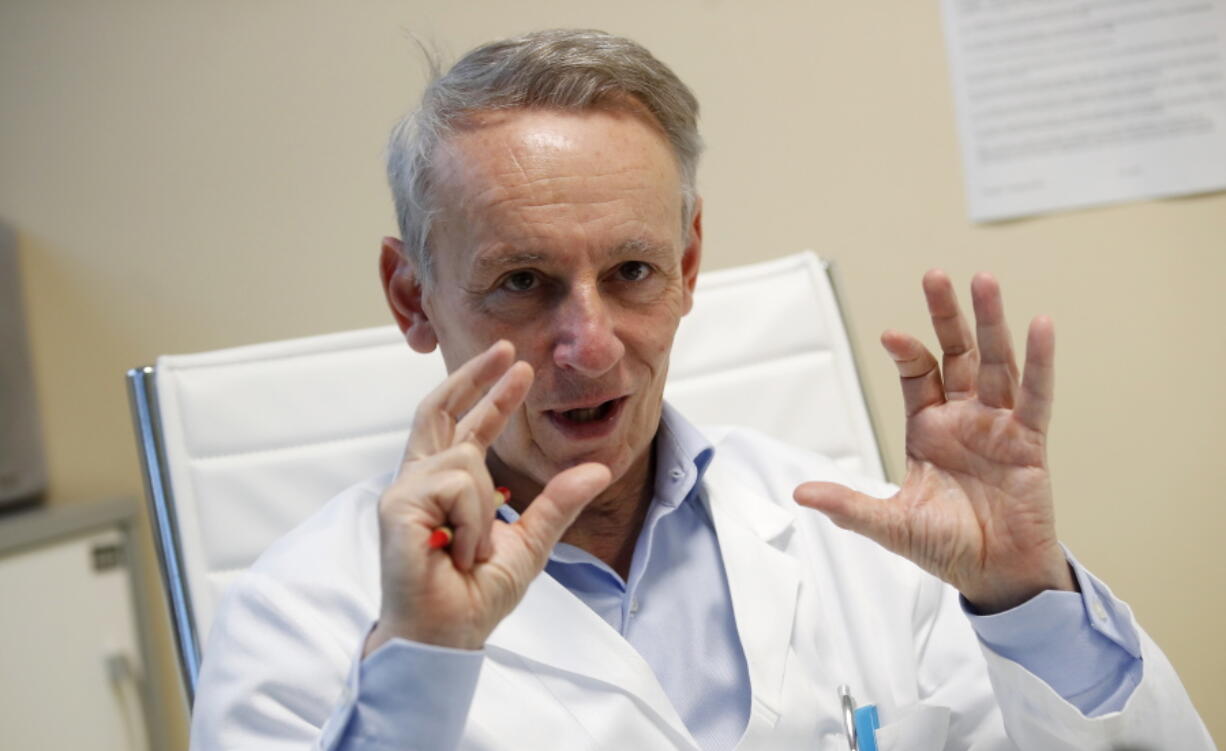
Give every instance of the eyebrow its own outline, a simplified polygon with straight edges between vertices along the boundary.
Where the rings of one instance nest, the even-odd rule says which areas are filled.
[[[621,243],[614,251],[613,255],[617,256],[634,255],[644,255],[658,259],[672,258],[674,254],[672,246],[664,245],[641,238],[635,238]]]

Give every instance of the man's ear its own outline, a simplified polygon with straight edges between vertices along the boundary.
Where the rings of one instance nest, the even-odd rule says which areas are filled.
[[[693,216],[687,245],[683,252],[681,264],[684,286],[684,301],[683,316],[691,310],[693,302],[693,295],[700,266],[702,246],[702,197],[696,197]]]
[[[423,303],[423,287],[419,275],[412,262],[404,253],[402,240],[385,236],[382,241],[379,268],[383,290],[394,318],[410,347],[420,353],[431,353],[439,343]]]

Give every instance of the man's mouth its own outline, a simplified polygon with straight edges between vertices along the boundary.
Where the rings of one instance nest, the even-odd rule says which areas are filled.
[[[611,413],[617,400],[610,400],[593,407],[586,407],[567,410],[560,413],[567,420],[579,423],[585,423],[597,421],[605,418]]]
[[[622,396],[593,405],[561,410],[548,410],[546,414],[554,424],[572,439],[596,438],[612,429],[622,408],[628,397]]]

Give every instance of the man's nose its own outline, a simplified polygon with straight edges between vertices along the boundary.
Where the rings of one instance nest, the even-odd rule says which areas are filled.
[[[557,311],[556,335],[553,353],[555,365],[591,377],[603,375],[617,364],[625,353],[625,347],[617,333],[613,311],[601,295],[597,285],[584,283],[571,289]]]

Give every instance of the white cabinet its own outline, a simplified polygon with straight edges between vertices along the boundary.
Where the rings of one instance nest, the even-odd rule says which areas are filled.
[[[50,508],[7,513],[0,517],[0,749],[143,751],[150,747],[147,717],[147,656],[143,649],[131,566],[136,557],[130,541],[133,504],[115,502],[78,508]]]

